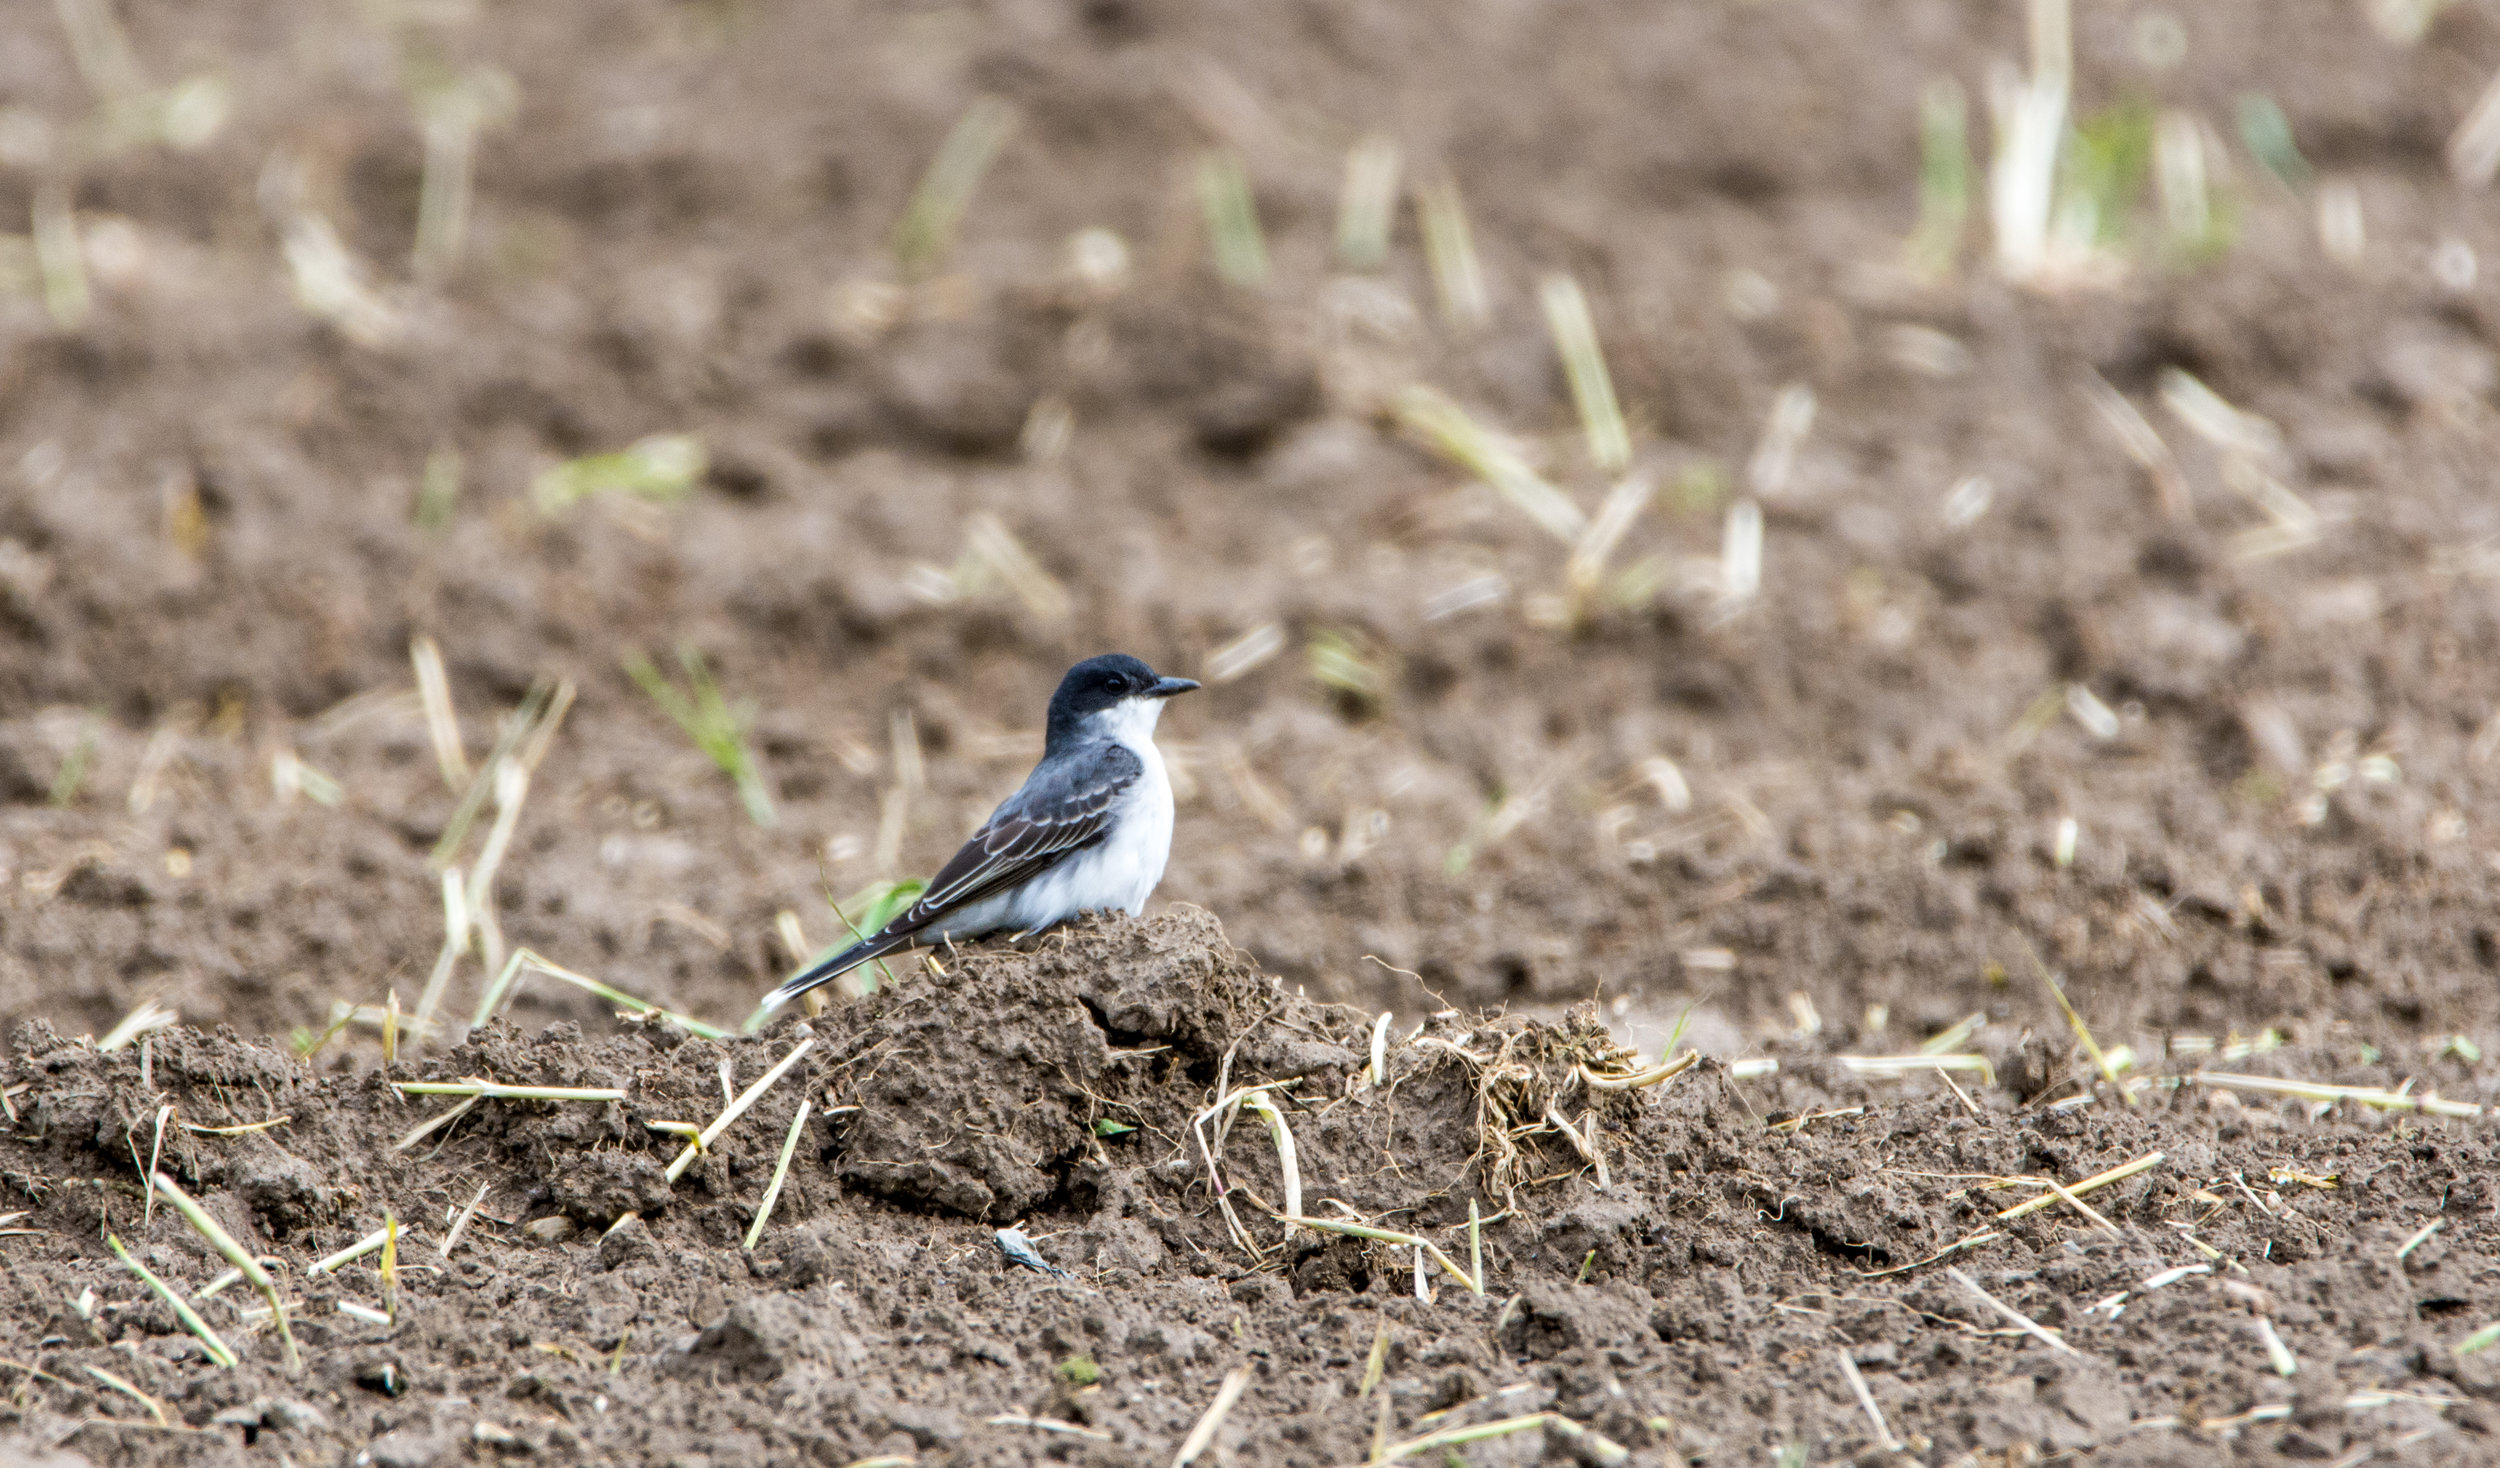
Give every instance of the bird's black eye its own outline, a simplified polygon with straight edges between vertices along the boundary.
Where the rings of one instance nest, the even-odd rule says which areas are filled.
[[[1128,686],[1128,681],[1123,675],[1113,674],[1108,676],[1105,684],[1107,691],[1116,694],[1124,693]]]

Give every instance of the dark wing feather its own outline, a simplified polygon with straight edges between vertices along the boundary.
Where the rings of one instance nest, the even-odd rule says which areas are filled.
[[[1083,763],[1041,789],[1031,782],[1006,802],[942,868],[919,899],[882,930],[879,937],[917,931],[952,913],[1036,877],[1069,855],[1103,839],[1112,807],[1144,770],[1137,756],[1123,745],[1106,743],[1091,750]]]
[[[949,915],[1041,874],[1068,856],[1104,839],[1113,805],[1144,771],[1141,760],[1124,746],[1108,742],[1085,752],[1078,762],[1045,780],[1028,780],[942,868],[919,899],[880,930],[785,983],[764,1001],[769,1010],[862,964],[912,945],[914,936]]]

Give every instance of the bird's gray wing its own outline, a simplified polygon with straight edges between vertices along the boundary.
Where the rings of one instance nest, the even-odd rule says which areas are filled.
[[[1029,880],[1106,836],[1114,806],[1144,771],[1140,757],[1122,744],[1106,742],[1089,747],[1060,766],[1040,768],[939,871],[921,897],[884,929],[880,936],[919,931],[955,912]]]
[[[1123,745],[1106,741],[1039,769],[942,868],[921,897],[884,927],[784,983],[763,1001],[771,1010],[861,964],[914,945],[916,935],[954,913],[1038,875],[1065,858],[1105,838],[1114,804],[1144,771],[1139,757]]]

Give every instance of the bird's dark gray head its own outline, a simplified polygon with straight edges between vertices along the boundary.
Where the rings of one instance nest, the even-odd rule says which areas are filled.
[[[1201,686],[1192,680],[1159,676],[1142,660],[1123,654],[1107,654],[1078,662],[1063,678],[1049,706],[1047,740],[1052,747],[1104,723],[1096,715],[1132,715],[1141,732],[1150,732],[1162,701]],[[1104,733],[1125,732],[1104,727]]]

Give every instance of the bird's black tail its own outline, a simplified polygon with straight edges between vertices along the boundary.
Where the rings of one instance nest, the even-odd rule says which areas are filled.
[[[767,1012],[775,1011],[793,999],[830,981],[855,968],[912,945],[917,937],[915,932],[881,933],[853,944],[786,981],[763,999],[762,1008]]]

